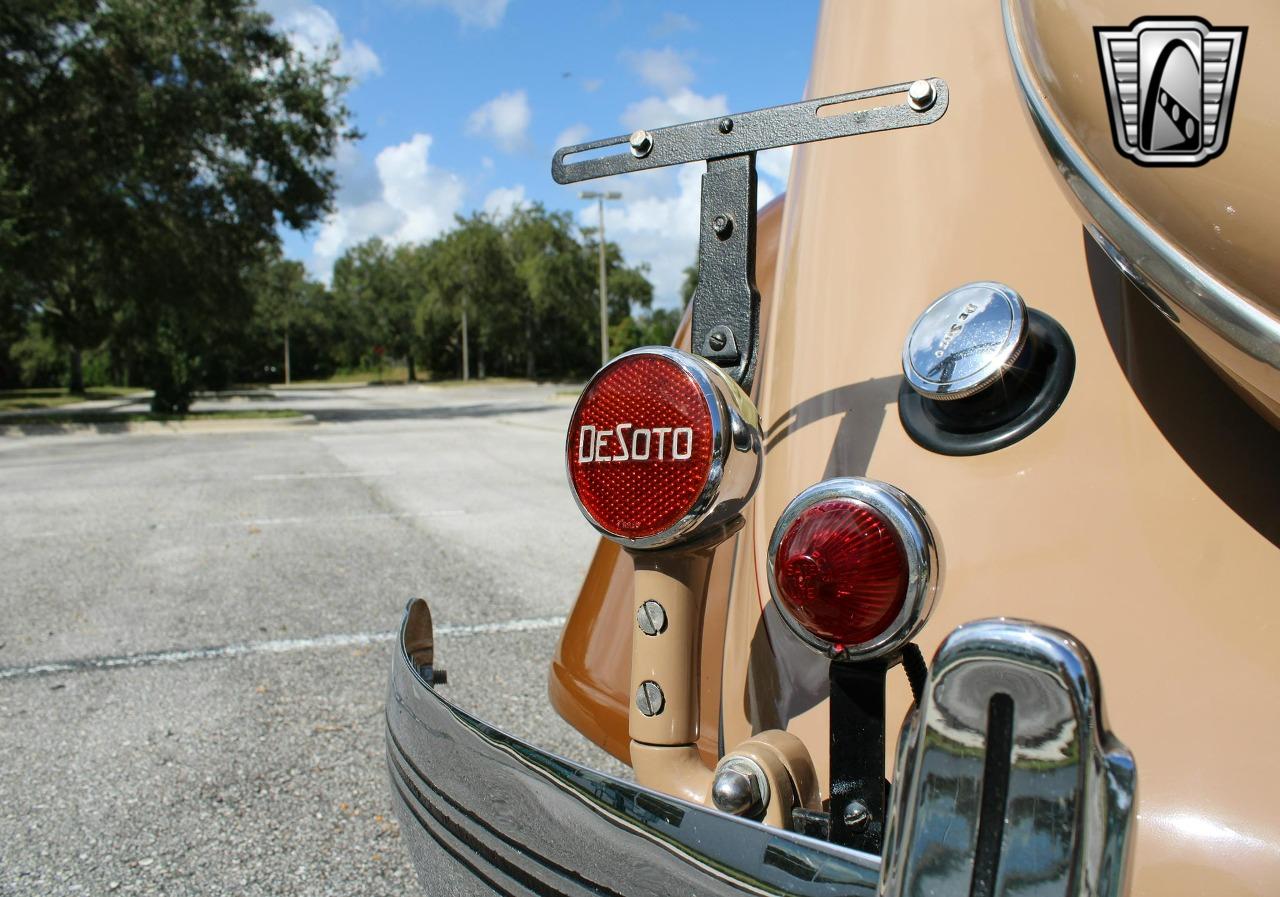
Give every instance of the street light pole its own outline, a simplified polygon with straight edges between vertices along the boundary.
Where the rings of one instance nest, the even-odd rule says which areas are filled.
[[[607,364],[609,359],[608,326],[608,306],[605,240],[605,224],[603,202],[607,200],[620,200],[623,195],[619,192],[582,191],[579,197],[583,199],[596,199],[598,203],[599,217],[599,276],[601,367]]]

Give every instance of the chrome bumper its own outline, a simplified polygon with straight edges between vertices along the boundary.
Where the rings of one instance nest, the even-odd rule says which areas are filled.
[[[470,716],[444,699],[423,675],[432,655],[430,614],[424,601],[407,607],[394,657],[386,714],[388,765],[401,832],[427,894],[595,895],[599,897],[687,894],[902,895],[1119,895],[1133,804],[1133,760],[1100,726],[1092,662],[1068,636],[1028,625],[996,620],[961,628],[941,649],[922,708],[907,721],[891,825],[883,886],[879,858],[674,799],[547,754]],[[984,784],[988,735],[955,698],[970,693],[957,673],[967,668],[983,688],[972,694],[975,711],[986,715],[990,695],[1014,691],[1007,729],[1013,740],[1013,776],[1001,787]],[[982,809],[1003,788],[1011,817],[1004,833],[990,831],[992,814]],[[1022,698],[1061,694],[1047,715]],[[974,866],[1007,873],[981,883]],[[1031,819],[1018,810],[1018,798],[1032,801]],[[998,639],[1003,634],[1014,637],[1007,657]]]
[[[449,703],[416,670],[405,638],[427,606],[420,601],[409,603],[396,650],[387,705],[387,755],[394,799],[404,842],[408,847],[426,894],[544,894],[607,897],[690,894],[876,895],[880,859],[744,820],[665,796],[545,753],[478,720]]]

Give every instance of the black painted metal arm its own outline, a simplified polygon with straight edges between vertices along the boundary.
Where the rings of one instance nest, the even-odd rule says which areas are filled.
[[[927,103],[906,101],[827,115],[818,114],[822,108],[909,92],[913,81],[609,138],[559,149],[553,156],[552,176],[560,184],[704,160],[709,166],[703,179],[699,263],[699,286],[693,300],[692,349],[725,368],[748,391],[755,373],[758,344],[759,293],[755,285],[756,178],[755,155],[758,151],[827,139],[929,124],[943,117],[950,95],[945,81],[930,78]],[[566,163],[569,157],[617,146],[625,151]]]

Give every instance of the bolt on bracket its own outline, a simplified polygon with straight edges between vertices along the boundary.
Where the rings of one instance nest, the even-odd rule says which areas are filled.
[[[748,112],[612,137],[558,149],[552,159],[552,179],[561,184],[698,161],[708,163],[702,183],[698,269],[700,282],[693,298],[692,351],[725,368],[744,389],[749,391],[755,375],[759,345],[759,293],[755,283],[756,237],[757,151],[847,136],[930,124],[941,118],[948,107],[949,93],[944,80],[932,78],[835,95]],[[908,95],[903,102],[829,115],[818,115],[822,108],[895,94]],[[623,151],[566,163],[570,156],[621,146]]]

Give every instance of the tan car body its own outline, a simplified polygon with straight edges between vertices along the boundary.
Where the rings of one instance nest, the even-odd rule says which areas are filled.
[[[830,141],[797,149],[787,199],[761,214],[759,281],[765,297],[764,346],[755,394],[765,434],[764,475],[743,530],[715,554],[702,640],[699,749],[706,764],[759,731],[782,727],[808,743],[821,781],[826,779],[827,708],[795,683],[813,670],[780,627],[765,628],[766,550],[775,521],[797,492],[829,476],[868,476],[899,486],[927,508],[945,553],[944,579],[937,608],[918,640],[927,658],[953,627],[981,617],[1016,616],[1068,630],[1088,645],[1101,671],[1110,725],[1136,756],[1141,782],[1132,893],[1142,895],[1268,895],[1280,892],[1280,791],[1275,774],[1280,728],[1275,691],[1280,682],[1280,433],[1268,418],[1279,396],[1275,368],[1241,356],[1191,319],[1180,334],[1087,236],[1076,201],[1045,149],[1015,78],[1000,5],[968,1],[927,4],[827,2],[821,18],[808,92],[811,97],[931,75],[947,79],[952,103],[944,119],[931,127]],[[1034,43],[1031,67],[1076,146],[1141,216],[1204,269],[1269,316],[1279,313],[1280,176],[1274,169],[1280,113],[1270,97],[1280,71],[1280,10],[1264,2],[1216,3],[1204,13],[1216,24],[1251,27],[1230,144],[1223,157],[1197,169],[1143,168],[1122,157],[1111,144],[1091,27],[1126,24],[1141,15],[1183,12],[1125,2],[1062,4],[1025,0],[1006,10],[1015,42]],[[942,292],[972,280],[1002,280],[1066,327],[1078,355],[1074,381],[1063,407],[1030,438],[989,454],[950,458],[919,447],[905,432],[897,416],[901,345],[915,317]],[[557,710],[592,740],[627,761],[632,587],[631,561],[615,544],[601,542],[557,653],[549,689]],[[911,699],[904,676],[890,680],[889,728],[904,717]]]

